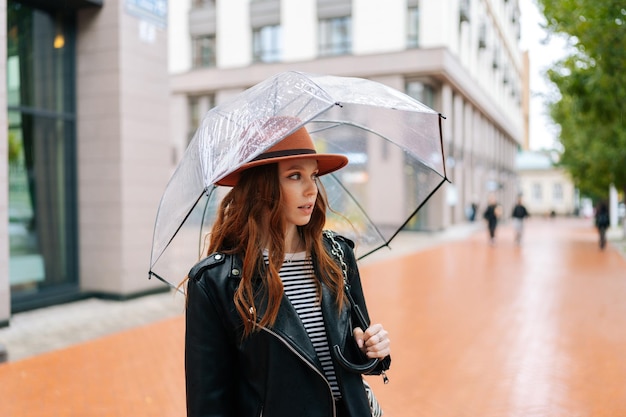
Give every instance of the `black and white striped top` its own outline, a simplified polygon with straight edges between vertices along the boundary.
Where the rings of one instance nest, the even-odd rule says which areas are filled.
[[[319,298],[316,290],[314,270],[311,258],[306,256],[306,252],[299,252],[294,254],[288,253],[279,273],[283,283],[285,293],[301,320],[311,340],[321,364],[324,373],[330,385],[335,398],[341,397],[325,329],[323,317]],[[265,256],[265,263],[269,262],[267,256]]]

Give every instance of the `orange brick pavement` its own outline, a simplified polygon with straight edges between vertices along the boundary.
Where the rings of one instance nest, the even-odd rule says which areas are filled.
[[[509,225],[499,227],[497,245],[488,246],[486,232],[411,254],[363,264],[362,274],[371,314],[391,332],[393,363],[388,386],[378,378],[368,377],[389,417],[605,417],[626,415],[626,260],[612,247],[603,252],[597,248],[595,231],[587,219],[530,219],[522,247],[515,246]],[[184,415],[183,318],[177,317],[27,359],[0,365],[0,417],[92,416],[145,416],[164,417]]]
[[[0,417],[115,417],[138,416],[152,417],[183,416],[185,411],[183,357],[183,346],[184,322],[182,317],[167,320],[23,360],[0,365]]]

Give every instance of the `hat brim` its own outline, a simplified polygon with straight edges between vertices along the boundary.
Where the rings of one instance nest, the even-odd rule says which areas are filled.
[[[287,160],[314,159],[318,161],[318,176],[329,174],[342,168],[348,164],[348,159],[346,156],[338,154],[322,154],[313,153],[309,154],[302,154],[258,160],[249,162],[239,168],[216,182],[216,185],[223,186],[228,186],[232,187],[236,185],[241,176],[242,172],[253,167],[275,163]]]

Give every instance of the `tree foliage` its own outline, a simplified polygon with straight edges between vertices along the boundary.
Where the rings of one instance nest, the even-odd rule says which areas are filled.
[[[547,21],[546,26],[549,33],[566,35],[573,47],[571,54],[559,62],[548,71],[548,76],[558,89],[560,97],[549,104],[552,119],[560,126],[560,141],[564,148],[560,163],[569,171],[582,193],[598,198],[605,196],[610,184],[614,184],[617,188],[626,191],[626,3],[622,0],[538,0],[538,4]]]

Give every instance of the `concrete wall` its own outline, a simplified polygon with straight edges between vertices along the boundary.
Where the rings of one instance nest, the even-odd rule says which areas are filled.
[[[189,32],[189,13],[191,6],[191,0],[170,0],[168,3],[168,27],[176,27],[177,29],[173,31],[169,31],[168,40],[168,51],[169,55],[168,64],[169,72],[173,74],[187,71],[191,69],[191,64],[192,56]]]
[[[216,37],[217,47],[217,61],[218,65],[224,68],[239,67],[247,65],[251,62],[252,52],[252,38],[250,26],[249,0],[216,1],[217,25],[217,32],[220,35]]]
[[[296,2],[291,1],[282,2],[281,7],[281,23],[284,35],[283,39],[284,53],[284,61],[293,62],[315,59],[317,52],[317,22],[309,17],[316,14],[316,0],[299,0]]]
[[[405,49],[406,43],[406,29],[407,15],[406,0],[385,0],[384,5],[384,13],[381,12],[381,2],[367,0],[353,0],[352,6],[353,10],[353,54],[360,54],[396,51]]]
[[[159,283],[147,280],[153,226],[159,200],[170,172],[171,152],[169,133],[169,79],[167,61],[167,31],[149,24],[127,13],[122,0],[108,0],[102,9],[80,11],[78,21],[77,60],[77,109],[80,275],[81,290],[126,296],[156,288]]]

